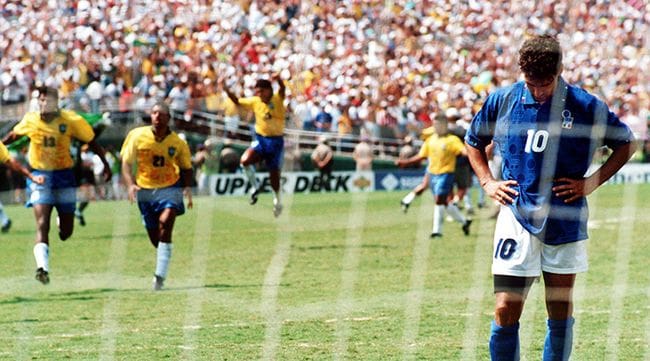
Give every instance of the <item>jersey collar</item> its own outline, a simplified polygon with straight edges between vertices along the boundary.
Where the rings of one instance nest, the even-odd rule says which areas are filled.
[[[525,83],[521,82],[523,83],[523,88],[521,98],[521,103],[525,105],[535,105],[539,103],[537,103],[527,87],[526,87]],[[554,96],[559,93],[558,92],[560,88],[561,89],[567,87],[567,85],[563,78],[559,76],[553,95]]]

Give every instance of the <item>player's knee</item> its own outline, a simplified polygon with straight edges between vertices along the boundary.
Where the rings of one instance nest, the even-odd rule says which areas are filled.
[[[64,241],[71,237],[72,233],[72,230],[60,230],[59,233],[59,238],[63,241]]]
[[[498,303],[495,307],[495,319],[498,325],[503,326],[512,326],[518,322],[521,314],[521,310],[522,306],[521,302],[504,302]]]

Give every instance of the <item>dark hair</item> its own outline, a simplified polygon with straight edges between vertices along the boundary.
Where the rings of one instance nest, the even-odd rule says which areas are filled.
[[[53,97],[58,99],[58,90],[55,88],[42,85],[43,86],[39,86],[35,89],[38,91],[39,96],[44,95],[42,96],[49,97]]]
[[[562,63],[562,50],[559,43],[554,37],[547,35],[535,36],[526,40],[523,44],[519,52],[519,65],[522,72],[529,78],[539,80],[545,80],[551,77],[558,75],[560,71]]]
[[[152,111],[154,107],[158,106],[160,112],[163,113],[170,114],[170,110],[168,104],[161,100],[158,100],[152,105],[151,109]]]
[[[260,79],[256,81],[255,88],[261,88],[272,89],[272,85],[270,81],[265,79]]]
[[[440,113],[437,113],[434,119],[435,119],[435,122],[447,125],[449,121],[448,120],[447,116],[442,112],[438,112]]]

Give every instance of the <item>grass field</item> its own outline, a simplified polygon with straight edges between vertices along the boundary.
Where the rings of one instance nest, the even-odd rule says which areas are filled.
[[[65,243],[53,238],[50,253],[51,283],[44,287],[32,278],[35,268],[32,251],[34,229],[32,211],[15,205],[5,207],[15,223],[9,234],[0,235],[0,360],[477,360],[488,360],[487,342],[493,302],[490,268],[493,222],[485,209],[475,217],[471,237],[463,237],[459,224],[446,223],[443,239],[429,239],[433,207],[430,194],[414,202],[407,216],[399,208],[400,193],[306,194],[285,197],[285,213],[278,219],[272,218],[270,195],[263,195],[253,208],[242,197],[197,198],[195,208],[177,220],[174,238],[175,247],[165,291],[152,292],[151,281],[156,256],[145,235],[136,206],[123,202],[92,203],[86,213],[87,227],[77,227],[72,238]],[[591,196],[590,271],[578,277],[576,292],[576,321],[573,360],[650,360],[650,235],[650,185],[605,186]],[[540,284],[534,286],[521,322],[522,359],[540,360],[545,328],[545,312]]]

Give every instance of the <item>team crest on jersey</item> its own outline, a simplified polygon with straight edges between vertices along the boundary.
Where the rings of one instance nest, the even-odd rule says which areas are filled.
[[[171,158],[172,157],[175,155],[176,151],[175,147],[169,147],[168,150],[168,154]]]
[[[573,121],[574,119],[570,111],[565,109],[561,114],[562,118],[562,128],[565,129],[572,129],[573,125]]]
[[[67,128],[68,127],[64,124],[60,124],[59,126],[59,130],[62,134],[66,132]]]

